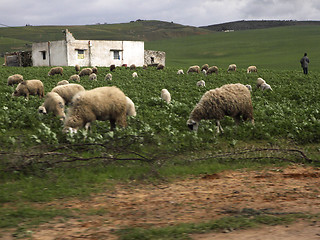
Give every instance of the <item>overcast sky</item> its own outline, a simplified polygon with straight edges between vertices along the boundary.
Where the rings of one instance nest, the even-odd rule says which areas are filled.
[[[0,0],[0,24],[9,26],[42,25],[80,25],[102,23],[123,23],[133,21],[138,19],[147,20],[159,20],[194,26],[202,26],[241,20],[320,20],[320,0],[202,0],[198,1],[192,0],[106,0]]]

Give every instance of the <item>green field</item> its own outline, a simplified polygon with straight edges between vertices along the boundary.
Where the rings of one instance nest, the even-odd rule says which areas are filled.
[[[15,219],[10,226],[5,219],[0,217],[0,227],[15,227],[29,219],[6,209],[6,204],[11,204],[26,214],[31,210],[27,207],[34,202],[45,202],[60,198],[84,197],[92,193],[102,191],[112,185],[112,181],[146,180],[157,181],[163,178],[172,179],[194,175],[215,173],[226,169],[251,168],[259,168],[263,166],[282,166],[291,162],[309,164],[319,167],[320,143],[320,71],[316,68],[319,64],[319,28],[299,26],[225,33],[217,33],[145,42],[146,49],[166,51],[166,67],[162,72],[150,67],[146,70],[137,68],[138,78],[132,79],[132,70],[118,67],[113,74],[113,82],[105,82],[104,77],[109,71],[108,67],[98,67],[98,81],[89,81],[88,77],[82,77],[80,84],[87,89],[115,85],[134,101],[138,116],[128,118],[128,127],[111,132],[109,122],[98,121],[94,123],[90,132],[80,131],[75,135],[62,133],[63,124],[51,115],[39,115],[37,109],[44,101],[32,95],[28,101],[21,97],[11,97],[14,88],[6,85],[8,76],[19,72],[26,79],[41,79],[45,86],[45,92],[49,92],[60,80],[69,78],[75,71],[73,67],[64,67],[64,76],[47,76],[50,67],[30,67],[24,68],[0,67],[0,159],[0,212]],[[226,117],[221,122],[225,134],[217,135],[214,121],[201,121],[198,132],[189,132],[186,122],[192,109],[206,91],[226,84],[239,82],[253,85],[252,98],[254,110],[255,125],[246,122],[236,127],[232,118]],[[220,68],[219,74],[206,76],[202,74],[176,75],[177,70],[181,68],[186,72],[189,65],[201,65],[205,63],[216,65]],[[304,52],[308,52],[311,60],[309,76],[303,76],[299,61]],[[273,91],[263,92],[255,87],[256,77],[261,77],[272,86]],[[167,105],[160,97],[161,88],[168,88],[173,100]],[[245,68],[250,65],[257,65],[258,73],[247,74]],[[227,73],[226,69],[230,63],[236,63],[238,67],[237,72]],[[47,211],[48,218],[69,214]],[[0,44],[10,44],[13,36],[1,38]],[[200,80],[205,80],[206,88],[198,88],[195,83]]]

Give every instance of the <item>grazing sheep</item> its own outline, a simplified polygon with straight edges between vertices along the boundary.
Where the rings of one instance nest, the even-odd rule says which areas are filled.
[[[255,66],[249,66],[247,69],[247,73],[257,72],[257,67]]]
[[[197,86],[201,87],[205,87],[205,81],[203,80],[201,80],[197,82]]]
[[[184,73],[185,72],[181,69],[177,71],[178,76],[179,75],[183,75]]]
[[[162,70],[166,67],[162,64],[158,64],[156,69],[158,70]]]
[[[256,84],[257,88],[260,88],[261,85],[266,83],[264,79],[260,78],[257,78]]]
[[[206,74],[208,75],[213,73],[218,74],[218,70],[219,70],[217,66],[213,66],[208,69]]]
[[[236,64],[230,64],[228,67],[228,68],[227,72],[232,71],[236,71],[237,68]]]
[[[262,83],[264,84],[261,84],[259,88],[264,91],[267,90],[273,91],[270,85],[266,83]]]
[[[88,75],[88,76],[92,73],[92,69],[90,68],[85,68],[81,70],[79,74],[80,77]]]
[[[63,81],[60,81],[56,84],[58,85],[56,86],[63,85],[69,84],[69,81],[67,80],[61,80]]]
[[[166,89],[162,89],[161,92],[161,98],[169,104],[171,100],[171,96],[168,90]]]
[[[60,74],[62,77],[63,73],[63,68],[61,67],[53,67],[53,69],[52,67],[48,73],[48,76],[52,76],[58,74]]]
[[[201,71],[206,70],[204,71],[208,71],[209,67],[209,65],[208,64],[204,64],[203,66],[202,64]]]
[[[97,75],[95,73],[91,73],[89,76],[89,80],[94,81],[92,80],[97,80]]]
[[[133,102],[130,98],[126,96],[127,106],[127,113],[126,111],[127,116],[136,116],[136,112],[134,103]]]
[[[137,72],[133,72],[132,75],[133,78],[139,77],[138,76]]]
[[[43,104],[38,108],[38,112],[44,114],[46,114],[52,112],[54,116],[56,116],[60,118],[60,120],[64,120],[65,118],[65,111],[64,113],[65,106],[65,102],[64,100],[58,93],[54,92],[48,92],[45,97],[45,100]]]
[[[78,92],[86,90],[84,88],[84,87],[79,84],[76,84],[72,83],[70,84],[57,86],[52,89],[51,92],[55,92],[59,94],[65,101],[65,104],[68,105],[71,101],[74,95],[76,95]]]
[[[200,67],[197,65],[193,66],[190,66],[188,70],[187,69],[187,74],[191,73],[192,72],[200,73]]]
[[[75,66],[75,71],[78,73],[80,71],[80,67],[77,63]]]
[[[23,81],[23,76],[19,74],[15,74],[10,76],[9,76],[7,80],[7,84],[8,86],[12,86],[16,84],[18,84]]]
[[[240,115],[245,120],[250,119],[254,125],[253,110],[250,91],[243,84],[238,83],[236,84],[231,84],[223,85],[222,87],[207,91],[202,97],[198,103],[193,109],[187,122],[188,127],[192,130],[197,131],[201,119],[216,119],[217,133],[223,132],[220,122],[224,117],[226,115],[233,118],[237,124],[241,121]]]
[[[111,66],[110,64],[110,71],[112,71],[116,69],[116,67],[113,63]]]
[[[73,74],[75,75],[70,76],[69,81],[80,82],[80,76],[77,74]]]
[[[112,79],[112,75],[113,74],[110,73],[106,74],[105,79],[107,81],[111,81]]]
[[[143,69],[147,69],[148,68],[147,64],[144,64],[143,67]]]
[[[252,90],[252,86],[248,84],[246,85],[245,85],[251,93]]]
[[[40,99],[41,98],[44,97],[44,87],[43,83],[39,80],[25,80],[20,83],[19,83],[14,92],[12,95],[13,96],[25,96],[26,99],[29,99],[29,95],[38,95]]]
[[[98,72],[98,71],[97,67],[93,67],[92,70],[93,73],[97,74]]]
[[[122,127],[126,127],[127,125],[126,119],[127,111],[127,100],[125,95],[119,88],[112,86],[114,87],[101,87],[86,91],[81,92],[74,96],[72,102],[72,106],[69,108],[64,124],[63,132],[77,132],[78,128],[86,127],[87,131],[90,126],[91,122],[98,120],[104,121],[109,120],[111,125],[111,131],[115,128],[116,124]]]
[[[133,65],[130,65],[130,70],[135,70],[136,69],[136,65],[135,64],[131,64]]]

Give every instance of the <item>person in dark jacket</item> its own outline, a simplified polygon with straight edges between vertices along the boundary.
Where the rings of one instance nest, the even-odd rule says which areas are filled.
[[[308,74],[308,70],[309,58],[307,57],[307,53],[305,53],[303,59],[302,57],[300,61],[301,65],[302,69],[303,67],[303,72],[304,74]]]

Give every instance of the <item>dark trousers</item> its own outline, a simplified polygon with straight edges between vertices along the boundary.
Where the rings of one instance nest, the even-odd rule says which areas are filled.
[[[304,74],[308,74],[308,68],[304,67],[303,68],[303,72]]]

